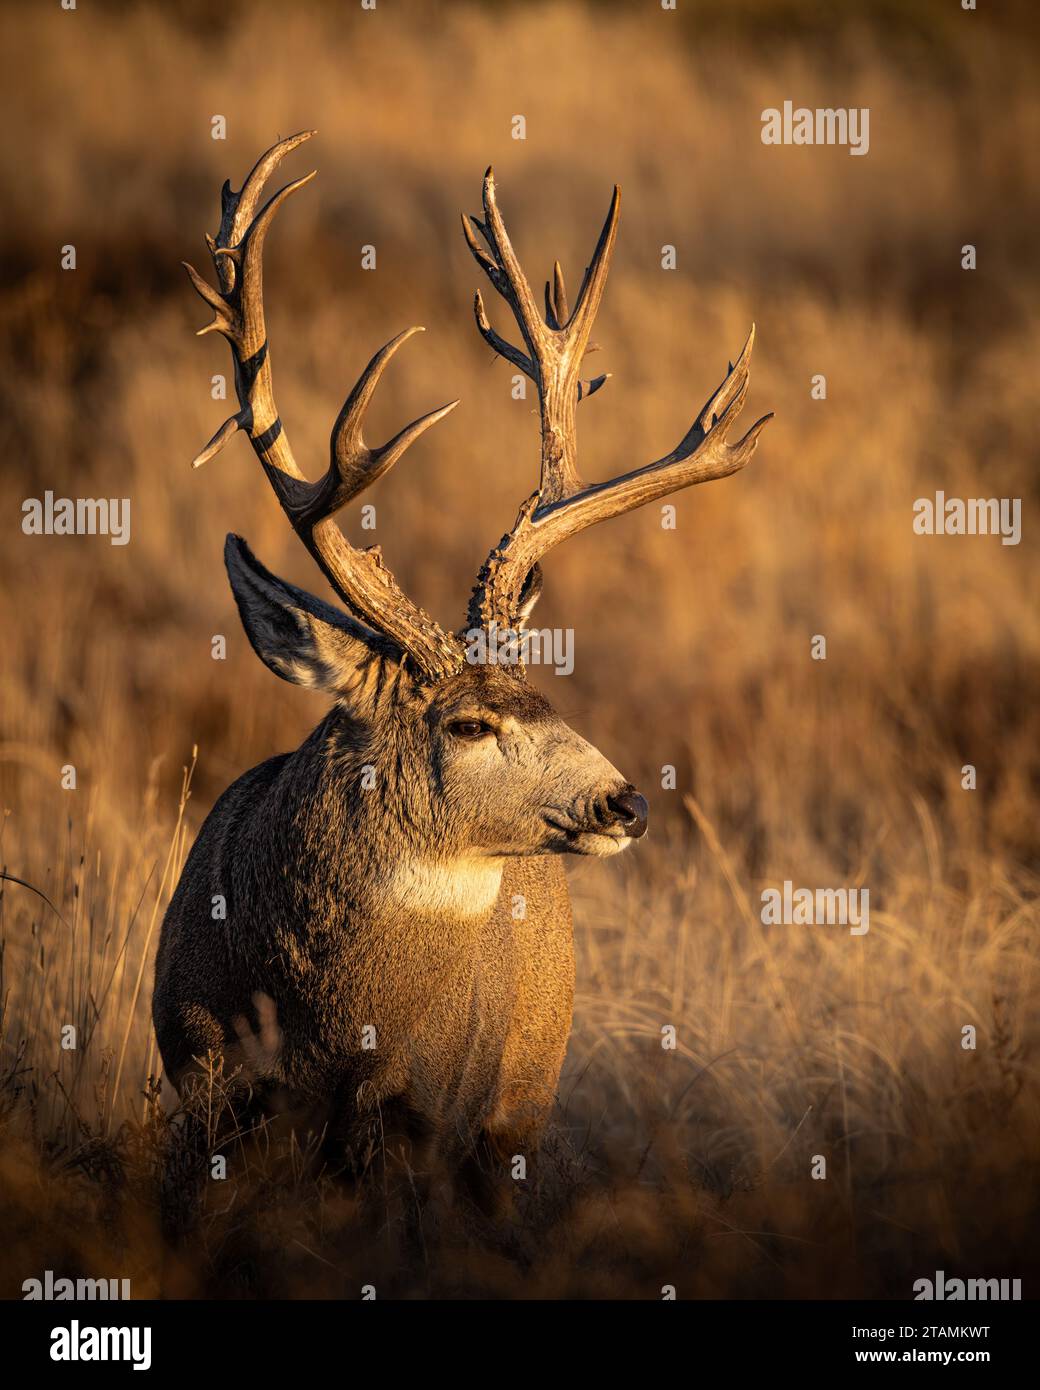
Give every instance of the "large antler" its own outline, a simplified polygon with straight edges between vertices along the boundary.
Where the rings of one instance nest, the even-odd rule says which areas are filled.
[[[379,546],[358,550],[347,542],[332,516],[386,472],[424,431],[454,408],[456,400],[415,420],[380,448],[368,448],[361,433],[365,411],[386,365],[403,342],[422,328],[409,328],[390,341],[371,359],[346,401],[334,425],[330,442],[331,460],[327,473],[317,482],[309,482],[297,466],[275,404],[263,306],[262,273],[263,244],[272,219],[284,200],[314,177],[314,171],[280,189],[256,212],[266,181],[285,156],[316,132],[306,131],[280,141],[260,157],[238,194],[225,182],[222,192],[222,217],[217,237],[206,236],[220,288],[215,291],[188,263],[184,264],[198,293],[215,312],[214,320],[199,332],[221,331],[232,347],[239,411],[228,419],[192,463],[196,468],[214,456],[237,431],[244,429],[289,520],[339,596],[359,619],[392,639],[413,662],[421,679],[432,681],[459,670],[465,662],[461,645],[405,596],[382,561]]]
[[[754,327],[737,361],[675,449],[661,459],[601,484],[583,485],[576,470],[576,408],[579,400],[602,387],[606,375],[582,383],[579,372],[609,270],[619,217],[620,189],[616,185],[608,214],[573,310],[569,314],[562,270],[556,261],[552,286],[546,283],[543,318],[512,246],[497,204],[493,172],[489,167],[483,185],[484,220],[463,216],[463,227],[470,250],[514,313],[527,352],[508,343],[490,326],[479,290],[473,303],[478,327],[488,344],[536,382],[541,414],[541,470],[538,490],[523,503],[513,529],[490,554],[481,571],[470,602],[468,625],[511,629],[539,579],[538,561],[551,547],[591,525],[691,485],[735,473],[750,461],[760,432],[772,414],[757,421],[743,438],[731,446],[726,439],[747,394]],[[479,229],[488,250],[476,240]]]

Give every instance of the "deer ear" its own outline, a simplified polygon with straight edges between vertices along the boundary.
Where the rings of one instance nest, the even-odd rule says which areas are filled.
[[[345,696],[364,683],[365,673],[375,659],[386,658],[398,663],[402,655],[396,644],[359,621],[269,572],[256,558],[243,539],[230,533],[226,538],[224,559],[245,632],[259,658],[282,679],[303,686]]]

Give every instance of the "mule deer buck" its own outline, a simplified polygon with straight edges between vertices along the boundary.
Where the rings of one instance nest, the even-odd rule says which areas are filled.
[[[186,266],[197,291],[216,313],[211,324],[231,344],[239,408],[193,462],[200,466],[238,432],[245,432],[287,517],[342,603],[336,608],[270,573],[237,535],[226,538],[225,561],[243,625],[256,654],[277,676],[331,694],[332,709],[297,751],[272,758],[242,776],[219,798],[197,838],[164,921],[156,966],[153,1019],[166,1073],[180,1091],[213,1053],[250,1074],[253,1099],[280,1087],[312,1106],[339,1152],[350,1153],[377,1131],[386,1147],[456,1166],[536,1148],[554,1100],[571,1023],[573,984],[572,926],[563,855],[617,855],[647,830],[647,802],[604,756],[570,729],[525,678],[522,665],[476,664],[467,659],[466,632],[521,629],[540,593],[542,555],[588,526],[686,487],[734,473],[748,464],[768,415],[732,445],[726,439],[745,401],[753,336],[677,447],[663,458],[607,482],[584,485],[575,468],[575,410],[605,379],[583,383],[579,375],[616,240],[618,188],[572,312],[558,263],[541,313],[505,229],[490,168],[483,182],[483,218],[462,219],[469,248],[516,319],[523,346],[510,344],[490,325],[479,291],[474,302],[478,329],[493,349],[536,383],[541,415],[540,483],[481,568],[461,634],[446,632],[403,594],[375,547],[360,551],[347,542],[332,516],[384,474],[456,401],[423,415],[378,449],[363,440],[364,414],[385,367],[416,327],[393,338],[369,362],[334,423],[328,472],[313,483],[298,468],[275,404],[262,294],[262,246],[276,211],[312,174],[287,185],[260,208],[264,181],[310,131],[282,140],[261,157],[237,194],[225,183],[219,233],[208,240],[219,288]],[[259,1067],[243,1043],[257,1031],[276,1038]],[[226,901],[226,921],[211,915],[217,897]]]

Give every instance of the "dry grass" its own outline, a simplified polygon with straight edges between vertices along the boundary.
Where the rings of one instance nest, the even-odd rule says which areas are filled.
[[[2,14],[3,40],[26,55],[8,83],[2,339],[4,649],[0,863],[51,899],[9,882],[0,900],[2,1294],[44,1269],[131,1276],[136,1294],[353,1294],[364,1281],[404,1293],[654,1297],[669,1282],[684,1296],[904,1296],[937,1267],[981,1277],[1035,1271],[1038,1080],[1037,975],[1040,640],[1032,390],[1040,321],[1035,261],[1039,111],[1026,36],[1005,20],[937,5],[841,8],[720,3],[677,18],[648,5],[348,8],[229,6],[213,27],[198,6]],[[555,1133],[508,1230],[433,1220],[423,1251],[404,1263],[341,1191],[306,1177],[299,1153],[249,1144],[178,1244],[160,1231],[160,1153],[170,1143],[191,1170],[190,1141],[170,1134],[148,1079],[158,1069],[147,1009],[155,935],[186,847],[215,796],[244,769],[301,741],[323,706],[263,671],[241,633],[219,559],[225,531],[245,533],[264,562],[304,585],[314,583],[243,443],[194,476],[186,463],[221,419],[208,378],[229,368],[221,344],[190,336],[204,318],[177,266],[215,226],[216,189],[277,135],[316,125],[319,180],[284,212],[269,244],[268,299],[279,403],[299,457],[317,471],[341,396],[375,346],[412,321],[430,329],[397,360],[374,409],[380,429],[458,394],[464,402],[378,489],[379,539],[403,584],[445,623],[457,624],[475,568],[531,485],[535,423],[479,340],[468,312],[476,277],[456,224],[494,159],[505,213],[529,268],[581,270],[615,179],[625,187],[621,240],[596,336],[612,383],[581,411],[581,459],[592,478],[640,464],[672,448],[756,318],[759,334],[749,414],[778,413],[746,475],[678,497],[679,529],[662,532],[654,508],[599,529],[552,557],[540,620],[577,629],[577,670],[567,681],[538,677],[559,707],[653,798],[653,835],[620,863],[575,868],[579,996]],[[787,98],[809,105],[871,106],[871,153],[762,147],[758,112]],[[914,537],[911,503],[934,492],[1023,498],[1024,543]],[[132,498],[133,542],[22,536],[19,504],[44,491]],[[759,892],[784,881],[870,888],[871,932],[760,925]],[[76,273],[58,271],[58,246],[78,246]],[[979,271],[959,270],[963,242],[979,246]],[[359,270],[363,242],[378,245],[378,272]],[[658,269],[664,242],[678,247],[678,272]],[[812,373],[827,374],[828,401],[809,399]],[[228,117],[227,143],[208,138],[213,113]],[[212,634],[227,634],[229,660],[210,660]],[[809,660],[814,633],[828,636],[827,662]],[[677,790],[656,790],[664,764],[677,767]],[[508,137],[515,112],[529,122],[525,144]],[[813,1154],[827,1155],[827,1181],[809,1179]],[[960,788],[966,762],[978,766],[978,791]],[[77,766],[77,791],[59,787],[64,764]],[[199,749],[188,801],[182,770]]]

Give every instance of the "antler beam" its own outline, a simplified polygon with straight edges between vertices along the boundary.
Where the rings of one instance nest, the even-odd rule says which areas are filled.
[[[315,133],[307,130],[279,142],[260,157],[238,194],[226,182],[222,190],[222,217],[217,237],[206,236],[220,289],[215,289],[185,262],[194,287],[214,312],[214,319],[199,332],[220,331],[231,345],[239,410],[226,421],[192,463],[195,468],[212,458],[237,431],[245,431],[291,524],[335,590],[354,615],[395,642],[414,665],[420,677],[431,682],[461,669],[465,659],[460,643],[406,597],[383,562],[378,545],[361,551],[350,545],[334,521],[334,514],[383,475],[419,436],[458,405],[456,400],[416,419],[380,448],[366,446],[362,431],[365,412],[385,367],[403,343],[422,328],[406,329],[374,355],[346,400],[331,432],[329,469],[321,479],[311,483],[298,468],[275,404],[263,304],[262,259],[264,241],[275,214],[286,199],[313,178],[316,170],[280,189],[256,212],[266,181],[285,156]]]

